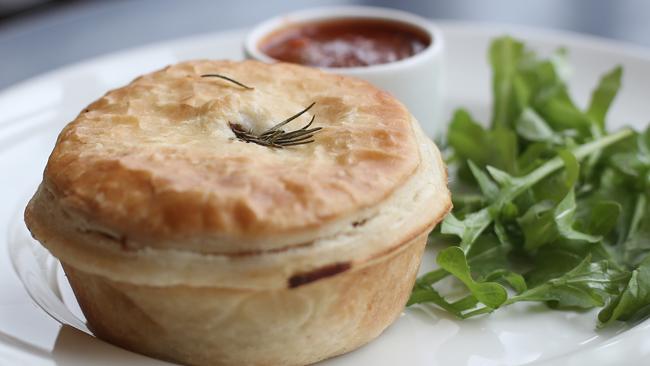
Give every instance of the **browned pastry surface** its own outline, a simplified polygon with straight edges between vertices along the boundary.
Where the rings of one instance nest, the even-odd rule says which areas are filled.
[[[323,73],[318,70],[286,64],[268,65],[256,62],[195,61],[178,64],[138,78],[128,85],[110,92],[92,104],[64,129],[49,160],[44,178],[44,186],[63,209],[84,225],[120,239],[126,247],[176,248],[215,253],[243,252],[296,245],[313,240],[330,224],[349,217],[359,210],[376,204],[387,197],[413,173],[420,161],[409,112],[391,96],[362,81]],[[311,110],[285,127],[288,131],[302,127],[315,115],[314,127],[323,127],[313,143],[278,150],[236,140],[228,123],[237,123],[255,132],[261,132],[312,103],[317,103]],[[220,79],[200,77],[210,72],[225,75],[255,88],[248,90]]]

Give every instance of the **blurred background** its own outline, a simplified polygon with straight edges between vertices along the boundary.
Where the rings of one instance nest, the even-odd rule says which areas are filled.
[[[66,64],[109,52],[162,40],[221,30],[248,27],[271,16],[302,8],[327,5],[358,4],[398,8],[436,19],[510,23],[530,26],[575,31],[619,40],[650,48],[650,1],[644,0],[432,0],[240,0],[232,1],[214,0],[0,0],[0,89],[27,78]]]

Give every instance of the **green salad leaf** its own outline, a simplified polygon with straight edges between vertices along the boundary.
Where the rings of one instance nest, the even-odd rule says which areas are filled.
[[[601,310],[598,316],[599,320],[602,324],[606,324],[614,320],[628,320],[648,315],[650,312],[650,257],[646,257],[631,274],[623,291],[611,298],[609,303],[605,308]]]
[[[447,134],[447,161],[456,177],[452,186],[454,209],[430,236],[431,245],[448,245],[439,250],[436,262],[438,269],[425,274],[417,279],[408,305],[431,304],[462,318],[481,315],[518,302],[542,302],[555,309],[581,309],[602,308],[598,316],[599,327],[618,321],[634,321],[650,314],[650,132],[639,132],[626,128],[611,132],[606,129],[607,114],[622,84],[623,68],[617,65],[599,80],[586,107],[580,108],[570,96],[567,81],[571,70],[565,49],[560,49],[545,59],[527,48],[523,41],[506,36],[495,39],[489,48],[488,58],[493,70],[492,84],[493,100],[491,122],[486,126],[478,121],[465,109],[458,109],[453,115]],[[449,294],[438,283],[448,278],[461,286]]]
[[[621,79],[623,70],[621,66],[617,66],[611,71],[605,75],[604,75],[596,89],[593,91],[590,103],[586,113],[603,131],[605,127],[605,117],[617,93],[621,86]]]
[[[472,278],[466,256],[460,248],[455,246],[451,246],[440,252],[437,258],[437,262],[440,267],[456,277],[464,283],[474,297],[480,302],[491,308],[497,308],[507,300],[507,294],[505,288],[499,284],[494,282],[477,282]]]

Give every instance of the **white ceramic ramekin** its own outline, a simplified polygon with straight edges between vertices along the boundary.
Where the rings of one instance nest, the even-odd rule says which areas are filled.
[[[431,43],[423,51],[405,59],[390,63],[360,67],[321,68],[330,72],[364,79],[391,93],[407,106],[429,136],[436,136],[442,131],[441,113],[444,39],[440,30],[430,20],[402,11],[376,7],[354,6],[315,8],[290,13],[268,20],[256,26],[245,39],[244,47],[247,57],[265,62],[278,62],[261,51],[258,44],[273,31],[298,23],[353,18],[375,19],[402,22],[421,30],[430,37]]]

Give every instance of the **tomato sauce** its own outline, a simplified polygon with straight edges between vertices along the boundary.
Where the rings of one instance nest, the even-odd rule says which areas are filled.
[[[259,47],[265,54],[277,60],[310,66],[335,68],[344,67],[357,67],[390,63],[410,57],[424,50],[432,41],[428,35],[420,29],[404,23],[394,21],[359,18],[351,18],[308,23],[301,23],[277,30],[261,40]]]

